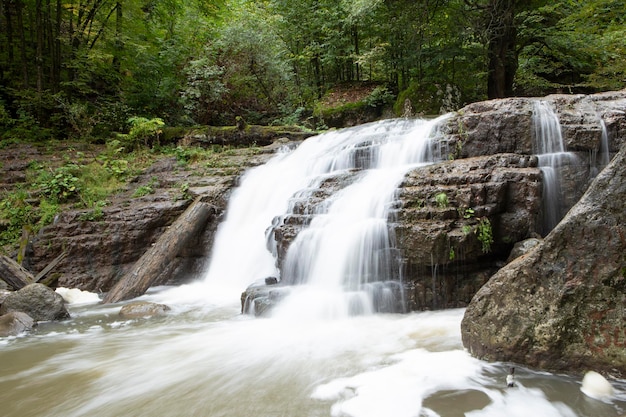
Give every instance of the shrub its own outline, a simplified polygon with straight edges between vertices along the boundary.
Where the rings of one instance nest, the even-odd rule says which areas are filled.
[[[74,174],[81,169],[77,164],[70,163],[55,169],[50,174],[46,171],[41,171],[38,183],[42,194],[46,197],[57,202],[65,202],[79,195],[79,185],[78,187],[79,178]]]
[[[141,117],[131,117],[128,121],[131,126],[129,133],[124,135],[119,135],[123,144],[127,146],[127,150],[134,149],[138,147],[142,143],[147,146],[151,146],[159,143],[159,139],[162,129],[165,124],[162,119],[158,118],[149,119]]]
[[[494,241],[493,237],[493,233],[491,224],[488,218],[481,218],[476,230],[477,236],[482,245],[482,249],[483,253],[487,253],[491,251],[491,246]]]

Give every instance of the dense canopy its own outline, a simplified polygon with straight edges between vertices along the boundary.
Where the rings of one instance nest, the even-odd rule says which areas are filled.
[[[233,124],[238,115],[249,123],[269,124],[316,123],[311,117],[329,93],[338,87],[369,86],[369,103],[393,105],[397,115],[408,97],[417,112],[432,113],[455,108],[472,101],[516,95],[542,95],[553,92],[592,92],[626,87],[626,0],[571,0],[549,1],[493,0],[161,0],[1,0],[0,9],[0,139],[85,138],[108,138],[112,132],[126,132],[134,120],[157,118],[170,125]]]

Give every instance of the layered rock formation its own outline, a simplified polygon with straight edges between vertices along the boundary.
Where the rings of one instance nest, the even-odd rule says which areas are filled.
[[[462,324],[463,343],[473,355],[488,360],[513,361],[551,370],[575,370],[594,369],[622,377],[626,375],[626,253],[626,212],[623,205],[626,197],[626,145],[611,163],[595,180],[587,192],[543,242],[499,271],[476,294],[467,309]]]
[[[443,126],[444,138],[436,145],[448,161],[415,170],[408,174],[400,187],[390,223],[396,237],[397,251],[410,310],[465,306],[481,285],[505,263],[514,244],[535,234],[540,210],[542,175],[533,156],[532,111],[535,98],[512,98],[471,104],[455,113]],[[199,178],[167,158],[138,178],[133,188],[157,179],[154,195],[131,199],[132,187],[126,194],[115,198],[103,211],[102,219],[86,220],[84,211],[66,211],[34,238],[25,258],[25,266],[37,273],[64,250],[69,254],[52,272],[58,276],[58,285],[106,293],[185,210],[191,201],[180,197],[180,183],[187,182],[190,197],[202,196],[213,208],[214,214],[201,232],[155,280],[155,284],[174,283],[193,277],[201,270],[210,248],[214,232],[225,209],[228,196],[242,169],[216,173]],[[568,209],[582,195],[594,173],[600,170],[603,132],[608,133],[610,152],[626,141],[626,91],[588,96],[550,96],[542,99],[551,103],[560,119],[567,148],[580,156],[578,165],[570,167],[571,176],[565,205]],[[301,215],[297,210],[275,230],[279,266],[286,249],[296,235],[310,220],[305,213],[306,209],[323,202],[328,195],[352,180],[350,174],[326,180],[307,202],[294,202],[302,206]],[[238,156],[242,168],[262,163],[270,157],[275,146],[254,157]],[[486,249],[479,238],[480,230],[488,222],[493,240]],[[437,194],[445,194],[447,201],[445,207],[437,201]],[[194,135],[182,141],[194,141]]]
[[[414,310],[463,307],[487,279],[501,266],[508,255],[513,243],[524,239],[534,233],[536,219],[540,209],[541,187],[541,175],[534,157],[514,154],[500,154],[445,162],[412,171],[400,186],[393,228],[402,258],[407,309]],[[487,241],[487,232],[492,237],[492,242]]]

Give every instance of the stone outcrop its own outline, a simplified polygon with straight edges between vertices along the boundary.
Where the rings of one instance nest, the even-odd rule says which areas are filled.
[[[134,180],[124,192],[110,199],[110,204],[102,208],[99,218],[92,218],[88,210],[68,210],[58,215],[52,224],[42,229],[38,235],[32,237],[24,261],[24,266],[34,273],[43,270],[56,256],[65,251],[67,255],[51,273],[56,280],[56,286],[80,289],[98,293],[108,292],[132,267],[189,206],[194,198],[200,197],[212,207],[212,216],[195,236],[191,237],[175,258],[154,278],[153,285],[176,284],[193,278],[201,272],[220,218],[226,207],[229,193],[236,183],[238,175],[245,169],[265,162],[286,141],[277,141],[276,145],[270,145],[250,155],[243,150],[236,150],[220,157],[220,165],[206,168],[207,176],[198,176],[193,170],[194,166],[182,166],[173,158],[166,158],[157,162]],[[149,185],[153,192],[141,197],[132,196],[140,187]],[[187,184],[186,196],[181,191],[181,184]]]
[[[559,208],[565,213],[580,198],[608,155],[601,155],[603,135],[607,135],[610,154],[614,154],[624,137],[626,92],[594,95],[555,95],[542,98],[513,98],[474,103],[460,110],[447,120],[442,128],[444,135],[433,147],[432,152],[450,160],[414,170],[407,175],[398,190],[396,206],[389,221],[396,240],[396,258],[401,264],[407,310],[465,307],[476,292],[497,270],[508,262],[512,250],[517,242],[540,237],[544,178],[534,155],[533,112],[537,100],[549,102],[562,122],[562,132],[568,150],[574,155],[562,169],[564,194]],[[323,205],[328,197],[354,180],[359,172],[351,171],[327,177],[314,191],[293,200],[293,213],[278,220],[273,230],[279,267],[283,265],[288,247],[302,229],[308,226],[318,206]],[[494,241],[486,249],[479,238],[481,227],[488,227]],[[441,193],[445,198],[445,205],[436,201]],[[367,166],[367,149],[363,149],[364,166]]]
[[[448,151],[453,158],[460,158],[501,153],[533,154],[535,150],[533,146],[533,127],[532,123],[533,105],[539,99],[551,104],[560,121],[562,134],[568,151],[598,154],[601,148],[601,143],[604,127],[610,140],[609,144],[610,152],[616,153],[626,141],[626,119],[623,112],[626,107],[626,89],[622,91],[591,95],[555,95],[539,98],[509,98],[473,103],[461,109],[448,121],[444,130],[448,137],[446,143]]]
[[[70,317],[69,313],[66,309],[64,299],[58,294],[51,289],[44,285],[35,283],[36,284],[30,284],[17,291],[13,292],[6,297],[0,307],[0,315],[16,312],[22,312],[27,314],[35,321],[43,321],[62,320]]]
[[[462,342],[474,356],[492,361],[513,361],[551,370],[575,370],[594,369],[622,377],[626,376],[626,272],[626,212],[623,205],[626,200],[626,146],[620,152],[609,165],[594,181],[586,193],[561,222],[544,240],[524,256],[519,257],[496,273],[477,293],[468,307],[462,322]]]
[[[514,154],[499,154],[450,161],[413,170],[407,175],[398,192],[398,200],[393,227],[402,262],[407,308],[413,310],[465,307],[475,293],[504,262],[513,244],[533,234],[541,200],[541,174],[536,165],[536,157]],[[493,242],[481,241],[481,231],[492,234]]]

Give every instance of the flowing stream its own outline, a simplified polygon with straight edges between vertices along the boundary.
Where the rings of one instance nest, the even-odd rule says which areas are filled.
[[[393,120],[325,134],[305,141],[296,149],[279,154],[267,164],[248,171],[232,196],[225,221],[221,224],[205,278],[177,288],[156,287],[139,299],[168,304],[171,313],[161,318],[125,320],[118,315],[121,304],[103,305],[90,298],[69,304],[72,320],[41,324],[28,335],[0,339],[0,406],[2,416],[107,416],[314,417],[453,417],[550,416],[616,417],[626,411],[626,381],[612,381],[617,394],[599,401],[580,392],[582,376],[555,375],[516,366],[516,386],[508,389],[505,382],[510,364],[484,362],[471,357],[463,348],[459,334],[463,309],[405,314],[375,314],[368,285],[401,279],[401,271],[393,265],[393,233],[385,226],[396,187],[408,169],[445,158],[445,151],[436,146],[437,121]],[[250,283],[273,275],[296,288],[270,317],[261,318],[240,314],[240,294]],[[305,214],[309,218],[286,254],[282,275],[277,268],[272,233],[285,220]],[[309,206],[300,203],[318,196],[321,183],[334,180],[334,192]],[[361,302],[354,311],[354,296]]]

